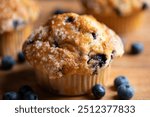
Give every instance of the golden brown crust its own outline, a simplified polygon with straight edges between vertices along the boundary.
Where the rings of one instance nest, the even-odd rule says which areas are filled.
[[[135,13],[139,12],[146,8],[147,8],[147,4],[142,1],[144,0],[81,0],[82,2],[82,3],[86,9],[87,10],[91,11],[94,13],[92,14],[104,16],[109,16],[115,14],[113,15],[123,16],[127,16],[132,14]]]
[[[120,38],[111,30],[104,25],[96,21],[93,17],[84,15],[82,16],[72,13],[66,13],[68,14],[57,15],[53,16],[45,25],[41,27],[33,33],[25,43],[23,47],[23,51],[27,60],[32,65],[37,69],[44,70],[48,74],[50,78],[60,78],[70,74],[96,74],[97,69],[103,68],[107,67],[110,63],[113,57],[121,56],[124,52],[122,43]]]
[[[24,25],[30,22],[35,20],[35,18],[36,20],[39,14],[39,9],[37,5],[34,1],[30,0],[0,0],[0,12],[1,10],[0,17],[0,33],[13,31],[14,30],[22,28]]]

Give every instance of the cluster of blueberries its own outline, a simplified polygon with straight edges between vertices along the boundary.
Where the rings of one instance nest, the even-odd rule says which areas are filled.
[[[27,85],[25,85],[21,87],[18,92],[13,91],[7,92],[3,95],[3,100],[38,100],[38,97],[36,93],[34,93],[33,89],[29,86]],[[14,57],[9,56],[5,56],[2,58],[1,65],[1,69],[4,70],[9,70],[13,68],[13,67],[16,63],[16,61],[12,58]],[[21,52],[19,52],[17,56],[17,62],[19,63],[23,63],[25,62],[25,58],[23,53]]]
[[[124,76],[119,76],[115,79],[114,83],[114,87],[115,86],[117,90],[118,98],[124,100],[128,100],[132,98],[134,94],[134,90],[130,84],[129,85],[129,80]],[[97,84],[92,88],[92,92],[95,98],[98,99],[102,98],[105,94],[105,92],[106,92],[104,87],[102,85],[98,84]],[[134,55],[140,54],[144,49],[144,47],[142,43],[136,42],[137,43],[133,43],[131,46],[131,48],[130,53]]]
[[[3,100],[38,100],[38,96],[33,90],[30,86],[26,85],[25,85],[21,87],[18,92],[10,91],[11,92],[6,92],[3,96]]]
[[[10,70],[12,67],[13,69],[13,67],[16,63],[16,61],[10,56],[5,56],[2,58],[1,65],[1,69],[4,70]],[[25,58],[23,53],[21,52],[19,52],[17,56],[17,61],[20,63],[24,63],[25,62]]]
[[[114,85],[117,90],[118,99],[124,100],[128,100],[132,98],[134,95],[134,90],[130,84],[129,83],[128,79],[124,76],[118,76],[114,81]],[[105,92],[106,92],[104,87],[102,85],[98,84],[97,84],[92,88],[92,92],[95,98],[98,99],[102,98],[105,94]]]

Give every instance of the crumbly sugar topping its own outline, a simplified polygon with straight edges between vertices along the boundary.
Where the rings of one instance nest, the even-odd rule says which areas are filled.
[[[72,13],[65,13],[67,14],[56,15],[49,19],[47,23],[43,26],[36,30],[29,38],[25,43],[23,47],[23,51],[28,62],[36,68],[34,69],[42,70],[51,78],[61,78],[73,74],[85,74],[96,75],[98,70],[98,69],[102,69],[109,66],[110,63],[114,57],[122,56],[124,52],[122,43],[120,38],[111,30],[104,25],[95,20],[92,16],[80,15],[82,16]]]

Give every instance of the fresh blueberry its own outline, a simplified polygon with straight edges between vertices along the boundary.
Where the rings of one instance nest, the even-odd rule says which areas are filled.
[[[59,9],[56,10],[52,13],[55,15],[67,13],[68,11],[63,10]]]
[[[128,79],[124,76],[119,76],[114,80],[114,84],[117,89],[120,85],[125,84],[129,84],[129,83]]]
[[[19,94],[15,92],[11,91],[12,92],[8,92],[3,95],[3,100],[19,100],[20,98]]]
[[[105,88],[99,84],[97,84],[92,88],[92,92],[96,99],[98,99],[102,98],[105,94]]]
[[[7,70],[11,69],[14,65],[15,64],[15,60],[10,56],[6,56],[2,58],[2,64],[1,62],[2,66],[2,69]]]
[[[144,49],[144,45],[142,43],[136,42],[137,43],[133,43],[131,46],[131,54],[140,54]]]
[[[117,90],[118,95],[119,99],[126,100],[128,100],[132,98],[134,94],[134,89],[128,84],[123,84],[119,86]]]
[[[28,92],[33,92],[32,88],[30,86],[26,85],[25,85],[21,87],[18,92],[19,94],[23,95]]]
[[[23,53],[24,52],[19,52],[18,55],[18,62],[22,63],[25,62],[25,57]]]
[[[20,88],[18,93],[20,94],[22,99],[27,100],[38,100],[38,97],[34,92],[30,86],[26,85],[25,85]]]
[[[32,92],[27,92],[26,94],[25,92],[24,99],[25,100],[38,100],[38,98],[37,94],[36,94]]]

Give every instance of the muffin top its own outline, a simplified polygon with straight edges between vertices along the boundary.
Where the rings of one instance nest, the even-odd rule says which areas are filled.
[[[123,45],[120,38],[110,29],[103,24],[102,24],[97,21],[91,16],[82,15],[78,15],[73,13],[65,13],[67,14],[56,15],[49,19],[47,23],[43,26],[36,30],[23,45],[23,51],[27,61],[37,69],[42,71],[47,74],[51,78],[60,78],[64,77],[68,75],[79,74],[85,74],[96,75],[99,69],[103,69],[108,67],[113,58],[121,56],[124,52]]]
[[[144,10],[148,8],[148,4],[144,2],[142,1],[144,0],[81,0],[86,9],[90,11],[91,13],[91,11],[96,14],[98,15],[100,14],[105,16],[109,16],[113,14],[115,14],[119,16],[127,16]]]
[[[31,21],[33,21],[38,17],[39,11],[37,4],[35,4],[35,2],[31,0],[0,0],[0,12],[1,10],[0,17],[0,33],[8,32],[12,32],[10,31],[21,29],[23,26]]]

